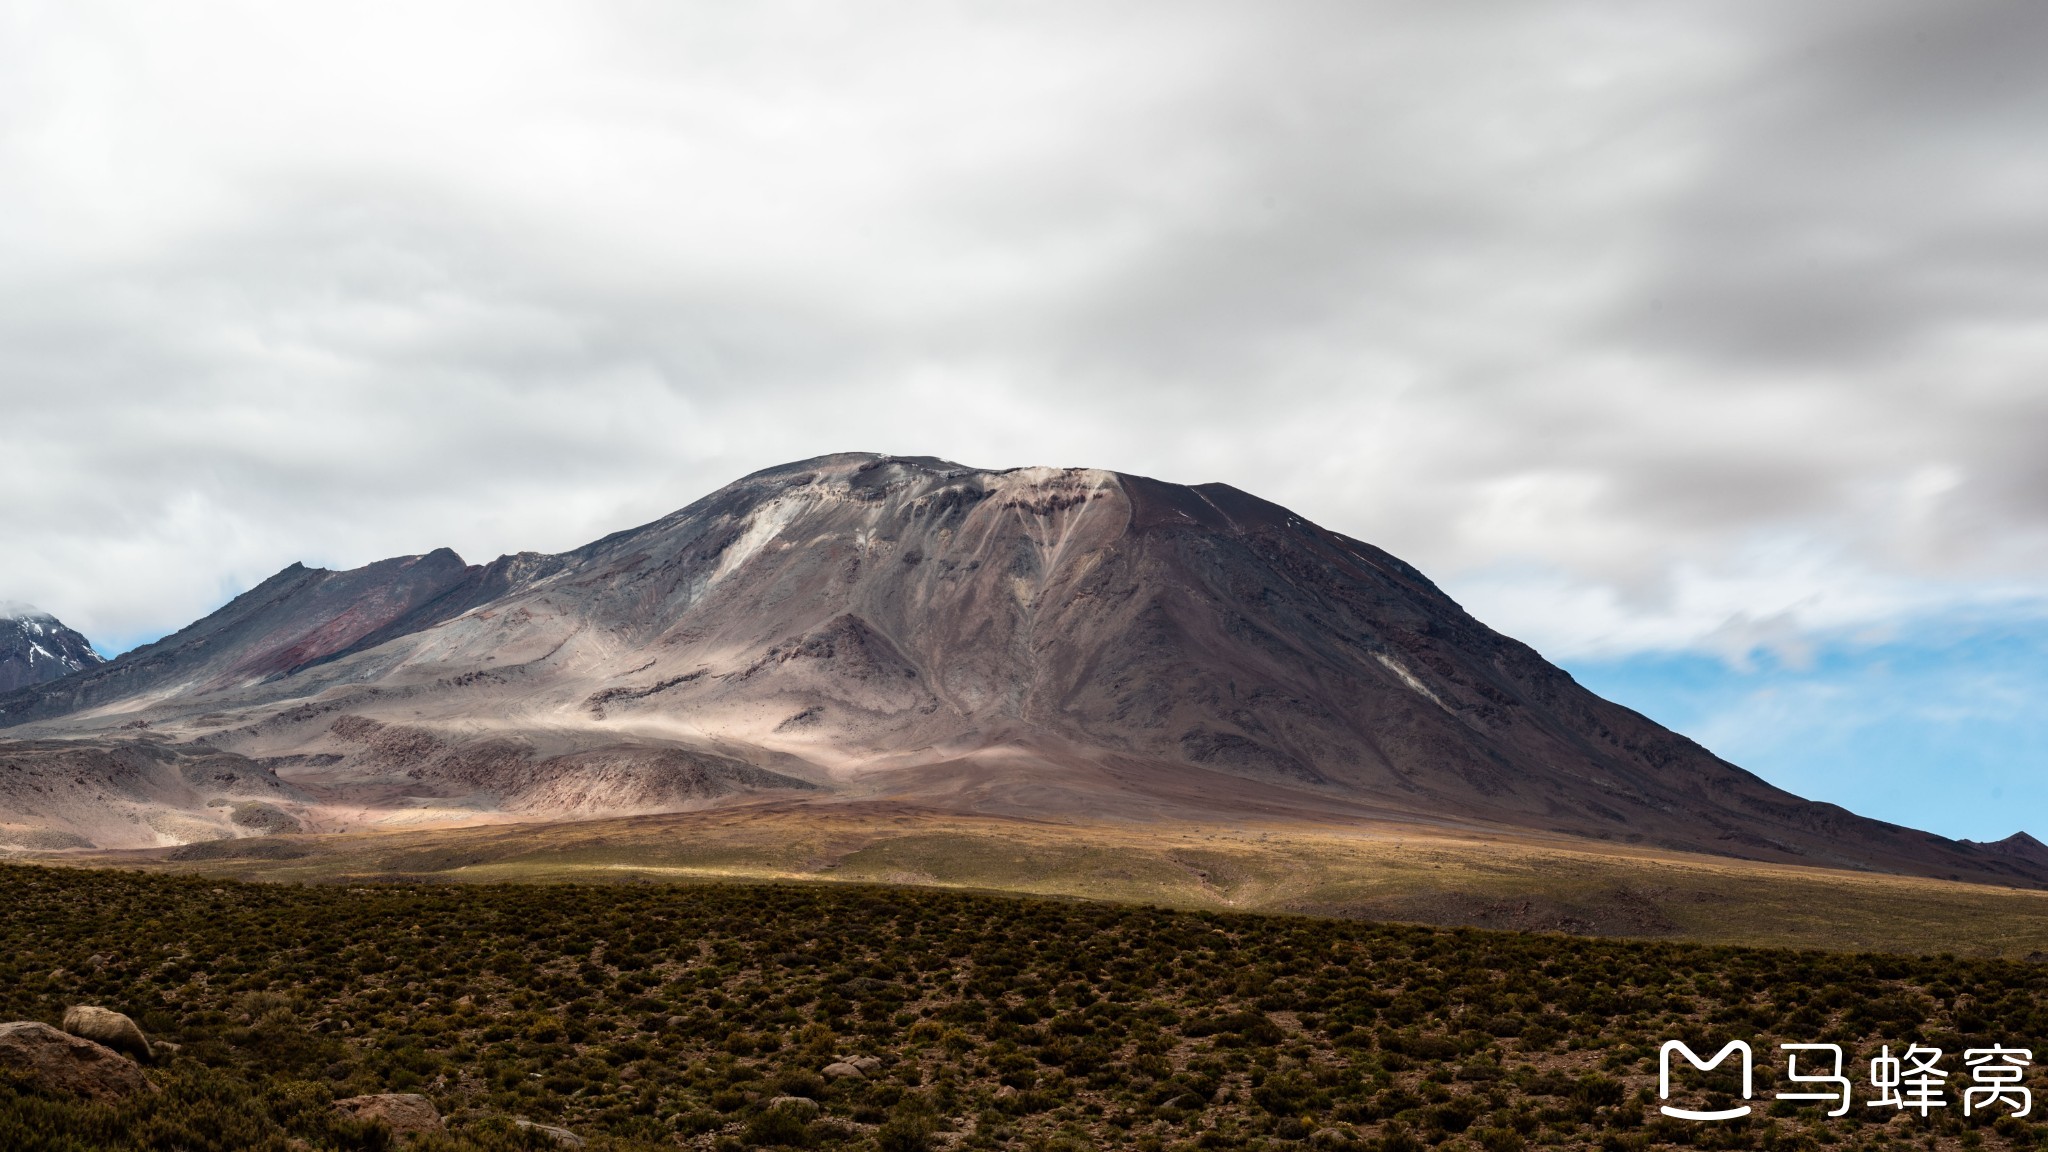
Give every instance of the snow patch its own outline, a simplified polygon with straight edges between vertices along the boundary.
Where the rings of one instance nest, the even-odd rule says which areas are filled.
[[[1451,710],[1434,693],[1404,666],[1385,653],[1375,653],[1377,660],[1412,690],[1423,696],[1447,711]]]

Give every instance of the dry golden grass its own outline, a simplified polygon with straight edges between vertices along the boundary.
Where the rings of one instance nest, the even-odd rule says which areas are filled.
[[[949,813],[881,803],[819,805],[760,804],[689,813],[565,823],[235,841],[168,852],[70,854],[45,860],[313,883],[400,877],[461,881],[769,881],[915,884],[1194,908],[1226,908],[1736,944],[2015,958],[2048,952],[2048,893],[1937,880],[1762,863],[1535,836],[1444,831],[1409,825],[1287,826],[1044,822]]]

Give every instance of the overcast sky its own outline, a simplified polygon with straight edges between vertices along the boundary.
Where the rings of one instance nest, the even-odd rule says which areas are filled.
[[[566,548],[669,511],[752,469],[837,449],[941,455],[975,465],[1089,465],[1243,487],[1415,561],[1487,621],[1770,778],[1884,816],[1969,835],[2048,823],[2048,397],[2048,5],[2005,3],[1014,3],[111,3],[0,1],[0,597],[36,602],[114,650],[182,625],[293,560],[340,567],[448,544],[469,558]],[[1861,802],[1852,778],[1875,764],[1894,805]],[[1965,778],[1942,813],[1929,814],[1917,785]]]

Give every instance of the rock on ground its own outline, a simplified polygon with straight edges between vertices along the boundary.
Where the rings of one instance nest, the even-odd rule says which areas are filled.
[[[523,1119],[516,1119],[512,1122],[520,1131],[535,1133],[550,1140],[558,1146],[568,1148],[582,1148],[586,1143],[585,1139],[564,1128],[541,1124]]]
[[[768,1101],[765,1107],[766,1111],[788,1111],[800,1116],[807,1120],[818,1115],[820,1108],[816,1101],[800,1096],[785,1096],[776,1097]]]
[[[397,1136],[411,1137],[422,1133],[443,1131],[443,1124],[437,1109],[426,1097],[417,1094],[385,1093],[335,1100],[332,1108],[353,1119],[381,1122]]]
[[[154,1055],[149,1041],[136,1023],[125,1014],[101,1007],[81,1005],[68,1008],[62,1020],[62,1031],[102,1045],[141,1060],[151,1059]]]
[[[865,1079],[864,1073],[857,1067],[851,1063],[843,1061],[827,1064],[820,1072],[827,1080],[833,1080],[849,1078],[858,1079]]]
[[[40,1022],[13,1022],[0,1025],[0,1067],[25,1074],[41,1088],[109,1102],[156,1089],[135,1062],[103,1045],[64,1032]]]

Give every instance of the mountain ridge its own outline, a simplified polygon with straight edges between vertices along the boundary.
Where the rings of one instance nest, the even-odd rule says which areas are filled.
[[[106,663],[85,637],[60,621],[55,616],[22,601],[0,601],[0,694],[50,681]]]
[[[350,806],[413,818],[498,819],[496,782],[583,755],[626,766],[679,754],[750,767],[822,801],[890,794],[1033,818],[1281,810],[1312,820],[1428,817],[1755,858],[2036,885],[2048,882],[2048,863],[2031,854],[1947,840],[1795,797],[1583,687],[1530,648],[1481,624],[1411,564],[1226,484],[1187,486],[1094,469],[976,469],[935,458],[851,453],[764,468],[663,517],[557,555],[518,554],[471,566],[446,549],[335,573],[292,566],[205,619],[105,667],[0,697],[0,724],[40,739],[109,738],[128,724],[246,756],[329,804],[306,810],[311,826],[333,825]],[[716,776],[744,794],[752,777],[732,769]],[[349,740],[362,721],[378,725],[376,740]],[[576,812],[607,811],[595,793]]]

